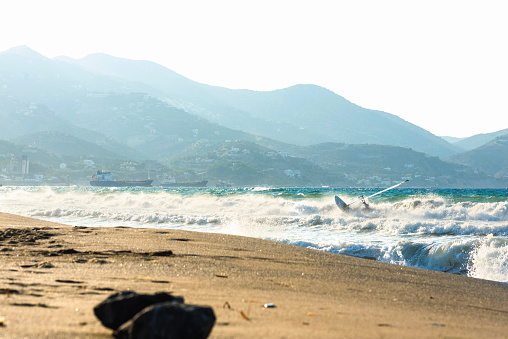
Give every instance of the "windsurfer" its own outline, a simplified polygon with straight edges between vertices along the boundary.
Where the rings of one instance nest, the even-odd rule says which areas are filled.
[[[367,202],[366,201],[364,196],[362,196],[364,195],[360,196],[360,199],[363,205],[366,209],[369,209],[370,208]]]

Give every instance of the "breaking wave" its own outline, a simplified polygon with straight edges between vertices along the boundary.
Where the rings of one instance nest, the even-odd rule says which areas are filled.
[[[0,211],[74,225],[93,226],[117,226],[174,228],[248,236],[274,240],[311,248],[398,264],[435,270],[506,282],[508,278],[508,200],[505,192],[486,193],[482,191],[471,193],[460,191],[449,192],[405,191],[386,194],[370,202],[370,210],[355,208],[349,213],[344,213],[335,206],[333,196],[338,193],[347,201],[354,201],[359,193],[353,190],[313,189],[255,188],[199,189],[169,190],[160,188],[134,189],[74,187],[58,188],[26,187],[1,187],[0,192]]]

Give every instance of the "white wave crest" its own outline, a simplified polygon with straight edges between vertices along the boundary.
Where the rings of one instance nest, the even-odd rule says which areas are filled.
[[[185,193],[159,189],[135,190],[76,188],[21,188],[11,189],[3,187],[0,191],[0,210],[4,212],[50,220],[72,225],[95,226],[118,226],[172,228],[240,235],[275,240],[323,250],[393,263],[462,274],[467,271],[470,276],[508,282],[508,247],[506,239],[508,235],[508,202],[484,200],[453,202],[436,195],[405,197],[401,201],[393,202],[380,199],[370,202],[370,210],[358,209],[346,213],[337,208],[333,199],[333,193],[308,197],[300,193],[291,195],[281,189],[262,191],[256,189],[226,192],[217,192],[204,190]],[[346,197],[350,202],[355,199]]]
[[[491,235],[490,235],[481,241],[474,251],[471,257],[468,270],[469,270],[468,275],[472,277],[503,282],[508,282],[508,240],[497,238]]]

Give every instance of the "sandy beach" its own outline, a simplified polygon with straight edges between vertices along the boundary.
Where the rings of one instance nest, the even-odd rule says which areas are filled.
[[[141,293],[168,292],[184,297],[186,303],[213,307],[217,320],[209,338],[428,338],[443,337],[466,338],[503,338],[508,334],[508,286],[500,283],[344,256],[273,242],[243,237],[182,231],[123,227],[108,228],[69,226],[8,214],[0,213],[0,338],[112,338],[112,331],[104,327],[93,313],[93,307],[114,292],[129,290]],[[265,303],[274,303],[274,308],[264,308]]]

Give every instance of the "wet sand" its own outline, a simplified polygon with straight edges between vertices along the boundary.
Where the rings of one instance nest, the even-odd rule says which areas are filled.
[[[218,318],[209,338],[428,338],[443,337],[466,338],[499,338],[508,336],[508,285],[443,273],[394,265],[317,251],[279,243],[243,237],[172,230],[123,228],[94,228],[62,225],[8,214],[0,213],[0,338],[112,338],[112,331],[102,326],[93,313],[93,307],[112,293],[125,290],[147,293],[162,291],[185,297],[185,303],[211,306]],[[262,307],[267,303],[274,303],[274,308]]]

